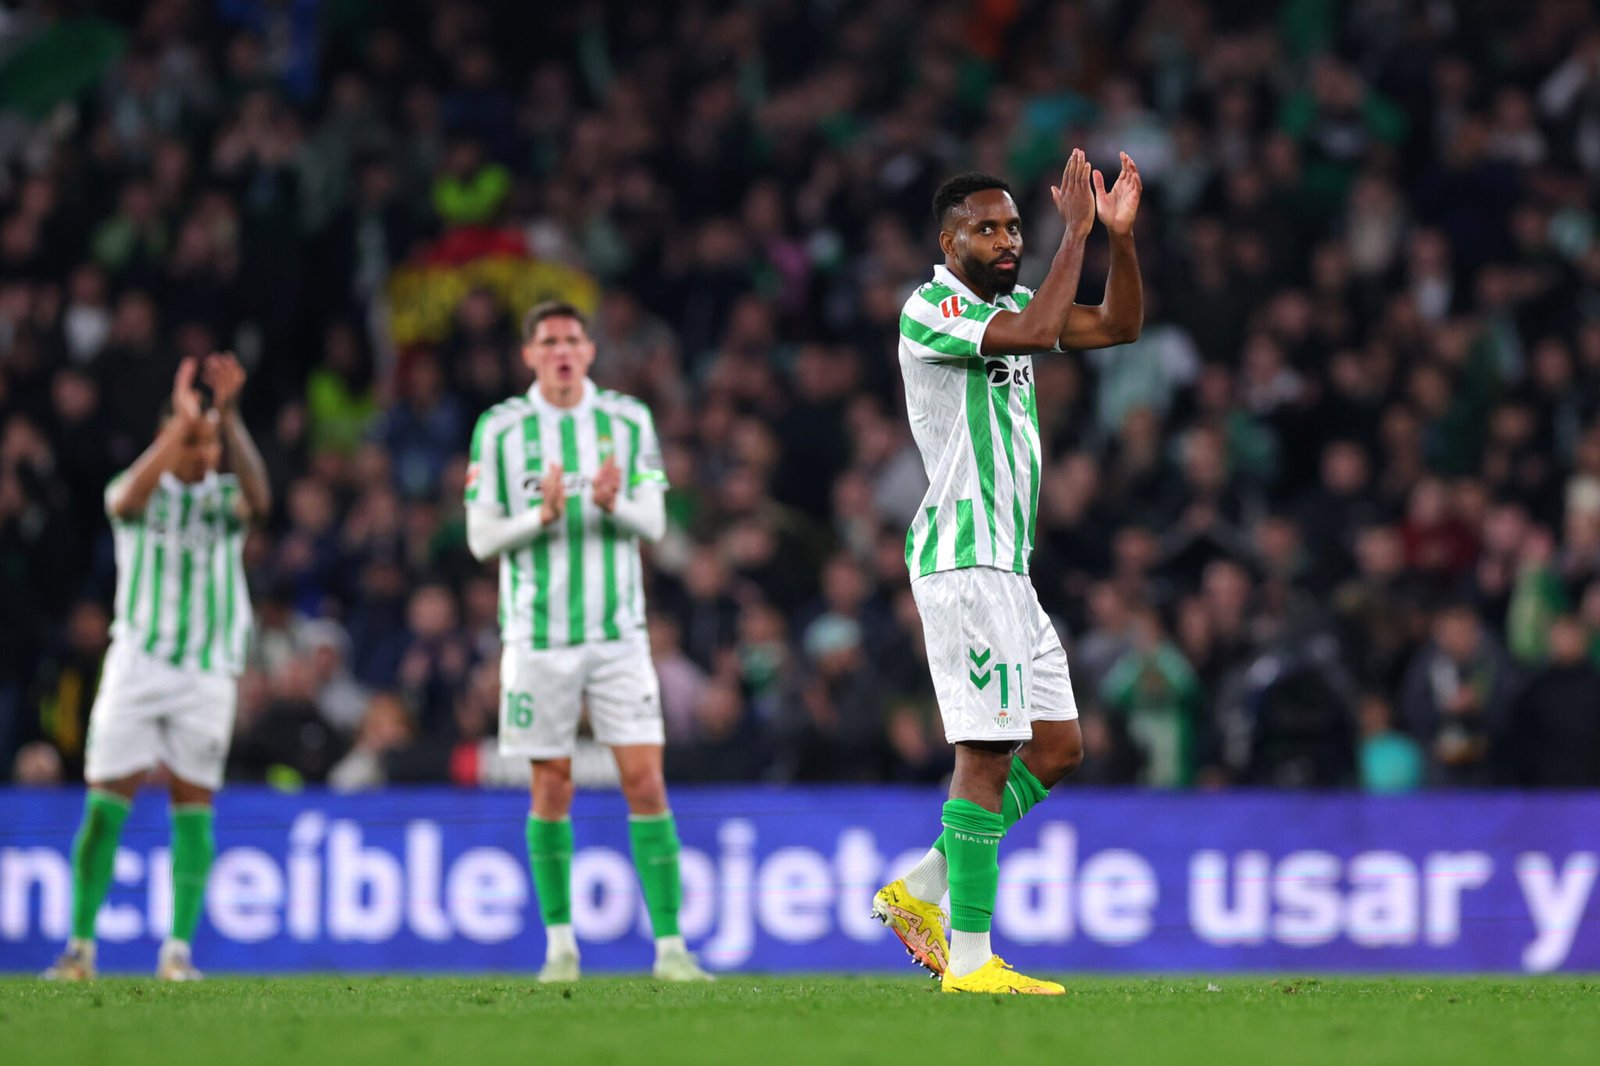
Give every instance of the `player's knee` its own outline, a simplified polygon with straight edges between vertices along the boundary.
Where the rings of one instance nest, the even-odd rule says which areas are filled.
[[[563,815],[570,807],[575,790],[571,775],[570,764],[563,760],[535,765],[532,777],[532,796],[535,811]]]
[[[632,810],[652,812],[665,809],[666,797],[664,775],[660,766],[631,766],[621,774],[621,788]]]
[[[1041,753],[1040,766],[1036,774],[1045,788],[1050,788],[1072,774],[1082,763],[1084,753],[1081,735],[1076,729],[1063,736],[1046,751]]]

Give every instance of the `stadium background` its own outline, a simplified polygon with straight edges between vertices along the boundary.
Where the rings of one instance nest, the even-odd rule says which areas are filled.
[[[276,787],[253,830],[283,835],[300,808],[347,801],[382,822],[391,800],[337,800],[294,789],[375,790],[387,784],[521,785],[524,769],[495,759],[495,584],[465,551],[460,502],[467,434],[478,411],[528,382],[515,357],[517,312],[538,295],[561,295],[595,311],[596,378],[653,404],[672,480],[670,536],[650,557],[650,596],[673,783],[935,786],[948,771],[903,562],[903,532],[923,485],[900,403],[894,342],[899,304],[936,255],[927,202],[942,176],[972,166],[1011,178],[1033,243],[1023,280],[1037,282],[1054,232],[1044,185],[1074,144],[1104,168],[1126,148],[1147,180],[1137,232],[1146,285],[1146,329],[1134,346],[1037,361],[1048,462],[1034,577],[1070,651],[1089,753],[1056,813],[1092,823],[1095,804],[1142,803],[1193,826],[1230,811],[1227,797],[1109,796],[1070,788],[1438,790],[1412,807],[1328,799],[1353,825],[1314,844],[1345,856],[1379,845],[1385,809],[1448,824],[1482,815],[1497,871],[1512,877],[1525,822],[1546,823],[1552,883],[1589,896],[1597,862],[1580,847],[1595,797],[1455,799],[1448,790],[1600,785],[1600,252],[1594,209],[1600,166],[1600,23],[1588,3],[1076,2],[491,5],[340,0],[155,0],[149,3],[48,4],[0,15],[0,763],[16,789],[77,781],[115,577],[100,490],[146,443],[180,357],[231,346],[252,370],[245,411],[272,471],[278,512],[246,549],[260,628],[242,693],[229,781]],[[4,844],[65,849],[72,794],[12,792]],[[1095,236],[1080,300],[1095,301],[1106,258]],[[426,792],[462,815],[517,806]],[[1278,856],[1299,840],[1280,826],[1257,841]],[[603,754],[581,760],[585,781],[606,784]],[[7,934],[6,968],[32,966]],[[1587,927],[1576,960],[1600,957]]]

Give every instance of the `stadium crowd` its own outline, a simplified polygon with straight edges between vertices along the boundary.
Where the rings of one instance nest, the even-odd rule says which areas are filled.
[[[465,550],[461,501],[467,437],[479,411],[530,382],[517,357],[517,301],[489,282],[464,285],[432,337],[409,337],[395,272],[442,247],[509,247],[595,287],[596,378],[653,404],[672,483],[669,536],[649,554],[652,624],[674,781],[939,781],[948,771],[906,572],[903,534],[925,484],[902,411],[895,351],[899,306],[937,258],[928,202],[943,176],[974,167],[1010,178],[1036,251],[1055,241],[1046,180],[1076,144],[1103,168],[1130,151],[1147,183],[1137,231],[1147,293],[1144,333],[1134,345],[1035,360],[1047,463],[1033,577],[1069,648],[1088,752],[1078,783],[1363,788],[1600,786],[1600,20],[1579,0],[1479,6],[1376,0],[821,2],[499,5],[471,0],[153,0],[109,5],[50,3],[0,17],[0,768],[22,784],[74,779],[104,649],[115,573],[101,489],[148,442],[179,358],[231,347],[251,369],[245,410],[272,472],[278,511],[246,548],[259,629],[242,689],[230,776],[239,781],[522,783],[525,770],[498,762],[496,584]],[[1080,300],[1096,302],[1106,254],[1095,235]]]

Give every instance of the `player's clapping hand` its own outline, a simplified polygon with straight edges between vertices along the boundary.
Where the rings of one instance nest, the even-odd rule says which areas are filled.
[[[189,357],[182,361],[175,375],[171,400],[174,423],[186,430],[204,418],[200,392],[194,385],[198,367],[196,359]]]
[[[1122,236],[1131,234],[1142,195],[1142,179],[1133,160],[1126,152],[1120,154],[1121,171],[1109,192],[1105,187],[1103,176],[1098,169],[1092,173],[1097,217],[1112,235]]]
[[[246,379],[246,372],[232,351],[212,353],[206,357],[202,371],[204,383],[211,390],[215,407],[222,412],[232,410],[237,401]]]
[[[1093,225],[1095,217],[1095,200],[1090,184],[1091,169],[1082,150],[1075,148],[1064,170],[1061,185],[1051,187],[1052,199],[1069,233],[1076,241],[1085,239]]]
[[[541,482],[542,503],[541,508],[541,522],[547,526],[559,519],[564,513],[565,504],[564,471],[560,464],[555,464],[549,467]]]
[[[593,480],[592,484],[594,501],[597,506],[607,513],[613,512],[621,485],[621,473],[614,457],[607,459]]]

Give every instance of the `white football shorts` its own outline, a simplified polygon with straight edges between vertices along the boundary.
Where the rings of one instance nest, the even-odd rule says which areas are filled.
[[[1078,715],[1064,648],[1027,575],[984,566],[932,573],[915,579],[911,587],[922,618],[930,670],[948,741],[1024,742],[1032,737],[1032,721],[1077,719]]]
[[[536,650],[507,646],[502,653],[499,749],[502,755],[542,759],[569,758],[574,753],[578,724],[586,705],[594,739],[609,746],[665,744],[658,680],[644,633],[615,641],[598,642],[567,648]]]
[[[177,668],[134,647],[114,644],[107,653],[100,686],[92,710],[87,734],[85,778],[90,785],[115,780],[162,765],[181,780],[213,790],[221,786],[232,735],[237,701],[237,682],[230,676]]]

